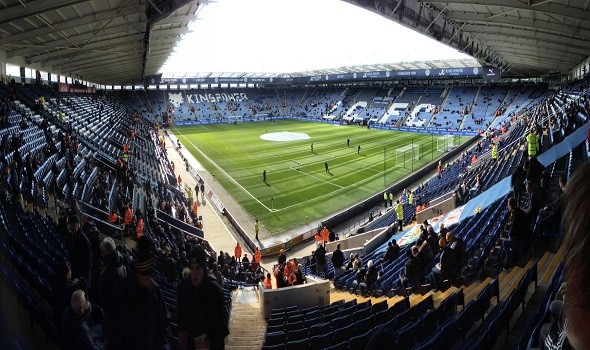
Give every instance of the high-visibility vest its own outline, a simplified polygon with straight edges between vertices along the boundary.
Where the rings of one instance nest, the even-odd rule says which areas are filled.
[[[241,258],[242,254],[242,249],[240,245],[238,244],[240,243],[238,243],[235,248],[234,251],[234,255],[235,255],[237,259]]]
[[[528,153],[529,156],[535,156],[537,152],[538,144],[538,138],[535,134],[531,132],[526,137]]]
[[[413,205],[414,201],[413,199],[413,195],[412,191],[409,195],[408,203],[411,205]]]
[[[387,192],[384,192],[384,201],[387,201],[388,200],[388,196]]]
[[[322,231],[322,238],[324,242],[330,241],[329,240],[329,230],[326,228],[325,227]]]
[[[397,220],[403,220],[404,216],[403,210],[403,206],[401,202],[397,204],[395,209],[397,216]]]
[[[138,239],[142,237],[143,235],[144,225],[143,220],[141,217],[138,221],[136,230],[136,234]]]
[[[127,225],[131,224],[132,220],[132,213],[130,208],[127,208],[125,212],[125,216],[124,221],[125,219],[125,224]]]
[[[255,262],[258,264],[260,264],[261,260],[261,252],[258,248],[255,252],[254,257]]]

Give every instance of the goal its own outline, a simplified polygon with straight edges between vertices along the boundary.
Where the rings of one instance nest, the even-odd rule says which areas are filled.
[[[403,147],[396,149],[396,167],[405,167],[412,164],[416,161],[421,159],[422,157],[421,149],[421,145],[417,144],[410,144]]]
[[[437,139],[437,149],[436,147],[437,152],[447,152],[458,146],[458,138],[457,136],[449,135],[445,135],[438,138]]]

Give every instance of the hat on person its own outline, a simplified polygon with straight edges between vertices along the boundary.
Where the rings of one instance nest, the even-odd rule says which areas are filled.
[[[138,258],[134,264],[136,274],[145,275],[150,275],[152,271],[155,264],[154,253],[154,245],[152,239],[145,235],[138,240],[137,246],[138,254]]]
[[[80,223],[79,218],[75,213],[70,213],[68,217],[68,223],[72,224],[75,223],[79,224]]]
[[[189,264],[195,264],[195,263],[201,266],[201,268],[206,269],[207,267],[207,255],[203,247],[201,246],[194,246],[190,253],[189,260]]]

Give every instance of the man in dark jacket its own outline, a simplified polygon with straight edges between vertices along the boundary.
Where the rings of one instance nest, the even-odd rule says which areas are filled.
[[[106,347],[100,333],[98,333],[96,328],[91,330],[88,321],[89,314],[92,310],[90,304],[86,299],[84,291],[80,290],[76,290],[71,297],[71,306],[64,310],[62,317],[62,335],[64,348],[70,350],[88,350],[105,349]]]
[[[317,250],[316,248],[315,255],[317,267],[317,275],[323,277],[325,276],[326,268],[326,250],[324,246],[324,244],[320,244],[320,245]]]
[[[116,244],[112,238],[106,236],[100,244],[100,250],[104,263],[100,272],[99,283],[99,290],[103,308],[106,314],[105,330],[110,345],[110,349],[120,349],[122,338],[122,325],[120,325],[122,304],[121,303],[121,295],[123,288],[125,279],[127,276],[127,270],[122,256],[116,249]]]
[[[406,262],[403,270],[400,274],[400,281],[403,287],[406,288],[410,285],[414,285],[418,280],[419,275],[422,270],[420,265],[420,261],[418,257],[419,252],[419,248],[414,244],[409,252],[408,260]]]
[[[72,275],[71,264],[64,260],[52,277],[51,275],[51,289],[52,293],[51,298],[51,304],[53,312],[55,324],[57,328],[61,328],[61,322],[63,311],[69,306],[73,292],[79,289],[84,290],[88,289],[87,281],[83,280],[72,280]]]
[[[540,190],[538,186],[536,186],[530,182],[527,182],[525,186],[528,196],[527,207],[523,211],[527,214],[529,222],[534,222],[539,212],[544,206],[545,202]]]
[[[122,321],[124,334],[123,349],[130,350],[156,350],[169,349],[166,337],[167,329],[170,317],[165,302],[163,293],[159,286],[151,277],[155,263],[154,254],[155,247],[149,236],[143,235],[137,243],[138,257],[130,268],[129,275],[124,285],[123,296]]]
[[[211,350],[224,350],[224,339],[230,333],[227,326],[228,319],[223,302],[223,295],[222,290],[215,278],[209,275],[206,260],[206,253],[202,247],[198,246],[191,251],[189,260],[190,275],[179,283],[177,297],[176,308],[180,342],[186,344],[188,350],[195,349],[195,338],[206,335],[206,340]]]
[[[436,291],[440,285],[445,279],[449,278],[452,271],[457,265],[459,261],[457,253],[455,249],[451,248],[451,245],[447,245],[445,239],[441,238],[439,241],[439,246],[442,251],[440,258],[440,262],[436,264],[433,268],[431,273],[429,279],[432,285],[432,289]]]
[[[369,289],[374,288],[378,278],[378,272],[372,260],[369,260],[367,264],[367,269],[366,273],[364,277],[364,283],[360,283],[359,287],[360,287],[363,292],[364,292]]]
[[[334,278],[338,277],[342,271],[342,266],[344,262],[344,255],[342,251],[340,249],[340,245],[338,242],[336,249],[333,253],[331,258],[334,268]]]
[[[91,245],[89,240],[85,234],[81,230],[78,216],[74,214],[69,216],[68,221],[71,237],[70,244],[69,257],[72,267],[72,278],[83,278],[90,283],[91,279],[91,270],[92,258]]]
[[[507,259],[505,269],[510,269],[528,252],[531,233],[530,222],[525,212],[518,207],[516,199],[512,197],[508,199],[509,221],[508,239],[503,241],[503,249]]]
[[[388,247],[382,259],[382,263],[384,263],[393,260],[398,256],[400,249],[400,248],[395,239],[394,239],[388,243]]]

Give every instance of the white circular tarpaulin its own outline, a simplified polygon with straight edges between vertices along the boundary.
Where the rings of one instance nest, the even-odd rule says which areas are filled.
[[[306,140],[311,138],[308,134],[297,132],[289,132],[283,131],[281,132],[266,133],[259,136],[262,140],[283,142],[290,141]]]

